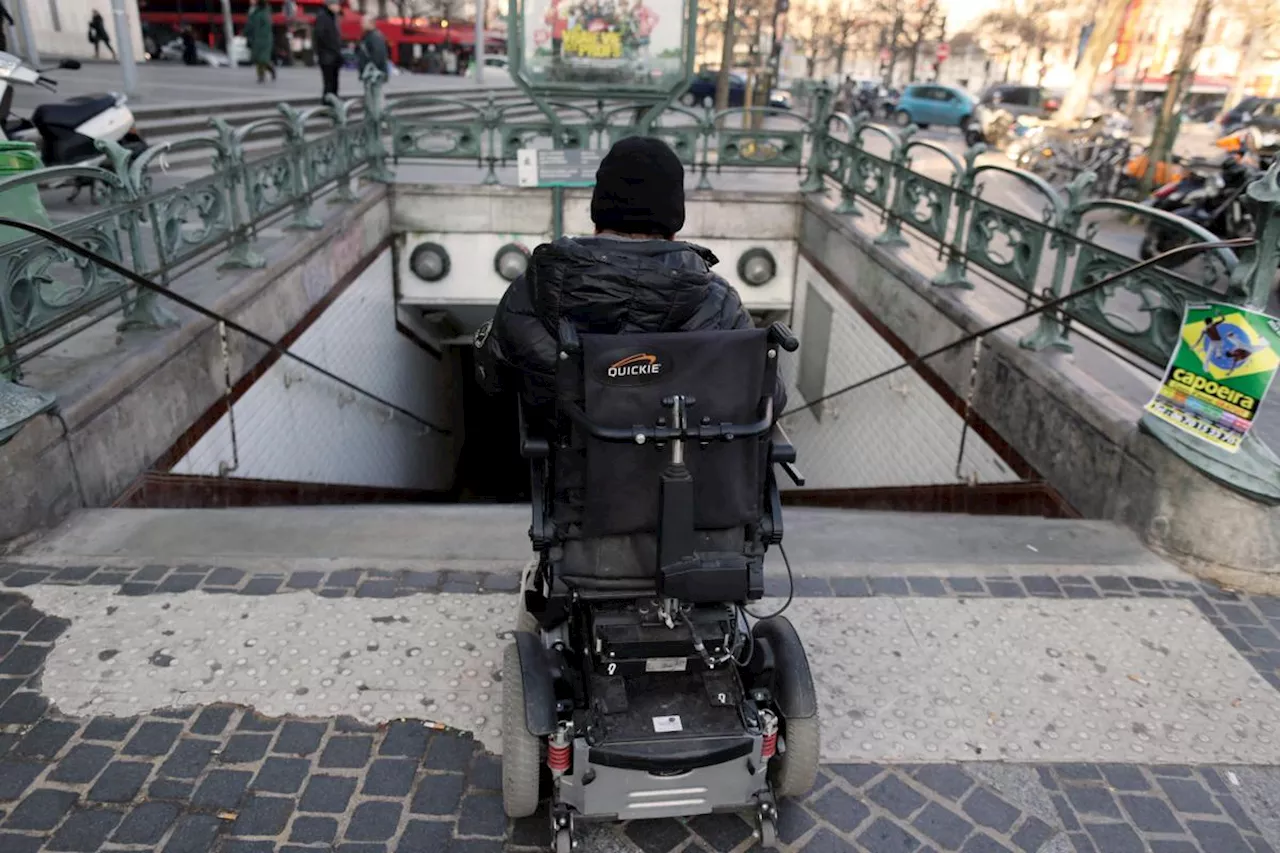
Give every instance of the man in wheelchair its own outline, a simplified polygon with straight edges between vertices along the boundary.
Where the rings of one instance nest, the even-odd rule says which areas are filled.
[[[751,809],[764,847],[775,844],[776,797],[807,793],[818,771],[819,727],[813,682],[800,640],[781,612],[751,620],[746,606],[764,596],[764,551],[783,538],[774,464],[799,483],[794,452],[775,422],[785,400],[777,368],[780,354],[799,345],[783,324],[756,330],[733,287],[709,270],[715,259],[710,251],[672,239],[684,223],[683,167],[661,140],[634,137],[617,143],[601,163],[592,202],[595,237],[561,239],[534,249],[527,274],[511,284],[494,317],[476,336],[478,378],[491,392],[507,387],[519,393],[521,454],[531,461],[535,568],[524,581],[515,641],[503,657],[503,796],[509,817],[532,815],[548,788],[554,850],[568,853],[576,818],[632,819]]]

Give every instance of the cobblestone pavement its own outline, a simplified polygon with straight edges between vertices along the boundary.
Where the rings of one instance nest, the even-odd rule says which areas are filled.
[[[295,716],[266,716],[251,698],[145,708],[148,695],[112,699],[111,679],[85,689],[115,701],[139,700],[137,713],[111,716],[88,709],[72,716],[43,693],[45,679],[79,659],[66,648],[92,617],[80,604],[128,609],[131,597],[174,613],[194,601],[210,611],[259,596],[296,604],[326,598],[342,614],[373,598],[393,610],[453,598],[481,614],[504,606],[516,581],[511,573],[333,571],[268,575],[214,567],[57,567],[0,564],[0,852],[117,850],[198,851],[474,851],[536,848],[548,841],[541,816],[509,826],[500,812],[500,760],[470,733],[417,719],[370,719],[362,697]],[[802,802],[785,803],[779,831],[787,850],[916,853],[1012,851],[1054,853],[1273,853],[1280,848],[1280,767],[1224,759],[1236,738],[1266,756],[1280,718],[1250,718],[1242,739],[1241,716],[1280,697],[1280,600],[1239,595],[1189,581],[1100,575],[1084,576],[797,578],[798,613],[896,604],[903,613],[935,603],[955,607],[1031,607],[1017,614],[1127,607],[1136,621],[1147,612],[1190,612],[1223,637],[1242,668],[1238,694],[1205,695],[1183,685],[1142,712],[1167,717],[1166,739],[1200,710],[1222,730],[1201,761],[1188,743],[1176,763],[1156,750],[1161,731],[1133,731],[1133,742],[1151,745],[1149,762],[1028,760],[1013,764],[986,760],[853,762],[829,759],[839,744],[826,749],[820,782]],[[584,827],[581,850],[654,853],[742,852],[752,848],[751,826],[737,814]],[[140,679],[167,678],[184,651],[161,648],[163,628]],[[1185,631],[1170,630],[1152,653],[1175,660],[1185,653]],[[129,652],[102,643],[93,650],[95,666],[121,668]],[[895,708],[880,708],[866,732],[890,724]],[[982,629],[993,633],[1023,617],[1005,614]],[[859,662],[853,660],[842,677],[855,691]],[[403,716],[440,718],[421,705]],[[295,644],[309,648],[322,638],[298,637]],[[32,602],[53,602],[58,608],[44,611]],[[832,719],[829,732],[848,722]]]

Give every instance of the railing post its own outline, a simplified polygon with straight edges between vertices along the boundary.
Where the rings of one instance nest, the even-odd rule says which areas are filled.
[[[228,247],[226,259],[219,265],[219,269],[258,269],[266,266],[266,258],[252,248],[253,237],[249,226],[247,212],[250,206],[243,146],[238,134],[224,119],[214,117],[210,121],[225,153],[222,162],[214,162],[223,177],[230,217],[232,235]],[[245,207],[241,207],[242,197]]]
[[[481,119],[484,135],[481,140],[481,151],[483,156],[485,137],[488,141],[487,169],[481,185],[498,185],[500,182],[496,174],[496,165],[501,160],[502,146],[501,120],[502,111],[497,105],[494,95],[491,91],[487,96],[487,102],[481,113]]]
[[[285,117],[287,124],[286,133],[292,161],[291,170],[291,186],[293,197],[293,216],[289,224],[284,227],[289,230],[318,230],[324,226],[311,210],[313,199],[310,183],[311,165],[305,137],[305,127],[300,113],[287,103],[282,103],[277,106],[278,111]]]
[[[899,135],[899,141],[892,154],[893,178],[894,183],[892,195],[888,200],[885,210],[886,222],[884,231],[873,240],[875,244],[887,247],[907,246],[907,242],[901,231],[901,222],[896,212],[904,186],[900,173],[909,167],[907,160],[907,149],[918,128],[913,124],[902,129]]]
[[[1063,295],[1067,262],[1076,252],[1074,237],[1081,221],[1080,204],[1085,197],[1089,187],[1097,180],[1094,172],[1082,172],[1065,187],[1066,203],[1060,209],[1053,222],[1054,234],[1049,243],[1050,248],[1057,251],[1050,287],[1040,295],[1046,301],[1051,301]],[[1021,347],[1034,351],[1052,348],[1070,352],[1074,349],[1067,337],[1068,325],[1063,319],[1065,312],[1060,309],[1056,311],[1041,311],[1037,316],[1038,321],[1037,328],[1019,341]]]
[[[1254,203],[1255,233],[1257,242],[1247,263],[1238,264],[1231,276],[1232,295],[1243,299],[1244,307],[1259,311],[1266,311],[1280,259],[1280,218],[1277,214],[1280,203],[1280,160],[1276,160],[1266,173],[1251,183],[1245,193]]]
[[[121,183],[120,192],[113,202],[118,211],[114,216],[118,242],[121,229],[129,246],[130,258],[135,269],[144,269],[144,252],[142,244],[140,224],[148,208],[144,195],[144,182],[140,172],[131,167],[132,152],[111,141],[99,140],[95,145],[105,156]],[[122,316],[117,328],[122,331],[134,329],[156,329],[175,324],[177,318],[160,303],[155,292],[134,287],[132,303],[124,297]],[[153,217],[152,228],[163,227]],[[168,284],[166,276],[163,283]]]
[[[803,193],[821,192],[825,187],[826,141],[829,134],[829,122],[833,103],[832,90],[824,81],[816,85],[816,98],[814,115],[810,125],[811,131],[811,140],[810,155],[806,180],[802,184],[799,190]]]
[[[853,188],[853,172],[858,161],[862,131],[870,122],[870,115],[865,111],[852,117],[849,138],[846,148],[845,162],[840,179],[840,188],[841,200],[834,209],[833,213],[859,218],[864,213],[856,206],[856,193]]]
[[[369,176],[370,180],[383,183],[390,183],[394,181],[394,175],[387,166],[387,152],[383,140],[384,113],[382,92],[385,76],[371,64],[366,66],[363,75],[365,90],[365,120],[367,131],[368,156],[372,168]]]
[[[357,200],[352,190],[353,173],[356,163],[348,130],[349,124],[348,114],[351,102],[335,99],[331,101],[334,111],[336,141],[339,154],[339,176],[336,183],[336,191],[333,197],[329,199],[329,204],[350,204]]]
[[[955,287],[963,289],[973,289],[974,285],[966,279],[966,258],[963,247],[967,238],[966,231],[968,214],[975,182],[976,159],[986,150],[985,144],[979,143],[968,148],[964,154],[965,169],[959,176],[955,186],[956,216],[954,231],[951,243],[947,246],[947,262],[944,270],[934,277],[932,284],[941,287]]]

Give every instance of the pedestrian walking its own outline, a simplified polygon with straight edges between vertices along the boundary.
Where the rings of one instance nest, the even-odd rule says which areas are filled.
[[[363,20],[363,35],[356,49],[358,66],[361,77],[363,77],[365,68],[371,65],[383,74],[384,78],[389,78],[389,50],[385,38],[377,28],[373,15],[366,15]]]
[[[7,27],[16,24],[8,11],[3,2],[0,2],[0,52],[7,52]]]
[[[317,63],[321,70],[323,89],[323,96],[338,95],[339,74],[342,64],[341,41],[337,17],[341,14],[341,3],[336,0],[328,0],[325,6],[317,10],[313,32],[313,42]]]
[[[194,34],[190,26],[185,26],[181,32],[182,52],[182,56],[184,64],[191,66],[197,65],[199,60]]]
[[[105,21],[99,12],[95,10],[91,18],[88,31],[88,39],[94,48],[95,59],[100,57],[100,47],[105,46],[115,60],[116,55],[105,26]]]
[[[244,32],[251,60],[255,67],[258,83],[263,84],[268,73],[275,82],[277,75],[273,60],[274,44],[274,37],[268,0],[257,0],[249,14]]]

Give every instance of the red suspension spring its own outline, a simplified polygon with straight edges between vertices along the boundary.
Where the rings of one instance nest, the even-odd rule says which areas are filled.
[[[777,738],[777,731],[770,734],[764,735],[762,743],[762,758],[767,761],[775,755]]]
[[[547,753],[547,763],[549,768],[554,772],[563,773],[568,771],[570,764],[570,756],[571,748],[569,745],[561,746],[557,746],[553,744],[548,744]]]

